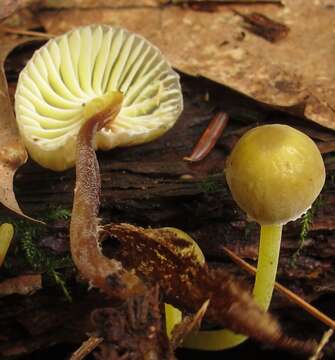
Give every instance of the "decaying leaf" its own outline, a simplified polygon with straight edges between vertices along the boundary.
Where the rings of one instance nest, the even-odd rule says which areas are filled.
[[[97,360],[120,360],[124,359],[139,360],[145,359],[162,360],[171,360],[175,359],[165,331],[160,309],[160,303],[158,287],[156,286],[142,295],[130,298],[118,308],[105,308],[95,310],[92,314],[92,321],[96,328],[98,336],[102,337],[104,341],[100,346],[100,353],[95,354]]]
[[[156,6],[160,5],[159,4],[159,0],[112,0],[114,1],[106,0],[43,0],[39,1],[39,5],[49,8],[104,8],[108,7],[112,8],[127,7]]]
[[[25,295],[29,295],[33,293],[42,288],[42,278],[41,274],[33,274],[29,275],[22,275],[12,278],[7,279],[1,282],[0,283],[0,297],[15,294]]]
[[[183,252],[179,250],[185,247],[189,247],[189,243],[175,237],[176,235],[164,229],[145,229],[126,224],[104,226],[105,230],[120,241],[121,246],[116,256],[126,268],[135,269],[137,274],[142,278],[144,282],[154,284],[159,283],[165,300],[175,306],[195,314],[208,298],[210,302],[205,318],[212,323],[221,326],[225,326],[239,333],[245,334],[257,340],[289,349],[307,353],[315,351],[315,342],[303,342],[289,338],[283,334],[277,322],[267,313],[261,310],[255,303],[250,294],[239,285],[228,273],[221,270],[210,269],[206,266],[202,266],[192,252]]]
[[[8,54],[18,45],[24,43],[27,39],[19,39],[8,43],[4,42],[0,45],[0,106],[1,110],[0,117],[0,192],[0,203],[12,211],[31,220],[34,220],[23,214],[16,200],[13,188],[13,180],[16,170],[27,161],[27,153],[18,132],[13,109],[8,92],[7,82],[4,70],[4,62]]]
[[[9,16],[18,8],[19,2],[18,0],[3,0],[2,4],[1,2],[0,13],[0,20]]]
[[[284,0],[284,7],[271,4],[239,5],[236,9],[246,17],[255,11],[259,17],[265,17],[289,30],[288,34],[279,41],[272,43],[245,29],[245,20],[228,6],[218,5],[215,12],[198,12],[189,7],[170,6],[159,8],[105,9],[80,10],[76,9],[42,13],[40,19],[47,30],[53,33],[62,33],[76,26],[92,23],[101,22],[125,27],[141,34],[159,47],[175,68],[192,75],[201,75],[235,89],[261,102],[282,108],[289,112],[304,116],[324,126],[335,129],[335,96],[334,39],[333,32],[335,17],[332,3],[327,0],[314,1],[294,0]],[[309,19],[307,27],[305,21]]]

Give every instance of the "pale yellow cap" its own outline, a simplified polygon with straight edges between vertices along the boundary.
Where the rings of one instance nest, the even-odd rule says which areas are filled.
[[[315,143],[303,133],[286,125],[273,124],[254,128],[243,135],[234,148],[227,161],[225,172],[228,185],[237,204],[247,213],[249,217],[262,225],[271,224],[283,224],[298,218],[308,210],[319,194],[325,182],[325,169],[322,157]]]

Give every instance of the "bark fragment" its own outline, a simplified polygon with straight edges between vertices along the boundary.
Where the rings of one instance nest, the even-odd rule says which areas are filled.
[[[14,294],[26,295],[30,295],[38,290],[42,288],[42,278],[41,274],[32,274],[30,275],[22,275],[12,278],[7,279],[1,282],[0,283],[0,297],[6,296]]]

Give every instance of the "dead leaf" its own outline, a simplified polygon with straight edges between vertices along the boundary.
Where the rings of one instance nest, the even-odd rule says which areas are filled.
[[[221,270],[210,269],[205,265],[201,265],[194,253],[180,250],[190,244],[171,232],[164,229],[145,229],[127,224],[105,225],[104,229],[119,240],[121,244],[119,250],[114,256],[128,269],[135,269],[137,275],[147,284],[160,284],[165,301],[179,308],[194,314],[209,298],[210,302],[206,315],[206,319],[215,325],[227,327],[236,332],[247,335],[257,340],[284,348],[306,353],[312,353],[316,347],[315,342],[302,342],[288,337],[283,334],[278,324],[270,315],[259,308],[250,295],[230,274]]]
[[[156,6],[160,5],[159,4],[159,0],[112,0],[114,1],[108,0],[43,0],[39,2],[39,6],[49,8],[118,8],[122,7],[126,8],[131,7]]]
[[[26,38],[20,38],[22,39],[17,39],[5,41],[0,45],[0,105],[1,109],[0,120],[0,171],[1,175],[0,184],[0,201],[5,207],[21,216],[33,221],[38,221],[24,214],[20,208],[15,197],[13,186],[13,180],[16,170],[27,161],[27,153],[19,134],[12,105],[9,97],[7,81],[5,76],[4,67],[4,62],[8,54],[17,46],[30,40]]]
[[[17,9],[18,5],[18,0],[3,0],[2,4],[1,2],[0,13],[0,20],[9,16],[10,15]]]
[[[9,96],[7,82],[4,70],[4,62],[8,54],[17,46],[27,41],[27,39],[20,39],[1,43],[0,48],[0,106],[1,110],[0,117],[0,171],[1,175],[0,180],[0,203],[12,211],[31,220],[33,219],[23,214],[16,200],[13,188],[13,180],[16,170],[27,161],[27,153],[19,134],[12,105]]]
[[[53,33],[62,33],[76,26],[99,22],[125,27],[141,34],[160,48],[174,67],[188,74],[203,76],[232,88],[263,103],[281,108],[288,112],[304,116],[328,128],[335,129],[335,81],[334,53],[335,39],[332,30],[335,25],[334,9],[327,0],[314,1],[294,0],[286,0],[281,8],[273,4],[238,5],[239,13],[246,15],[255,12],[289,28],[289,32],[287,36],[274,44],[246,30],[244,20],[227,6],[219,5],[215,12],[197,12],[188,7],[171,6],[158,8],[152,8],[69,10],[42,13],[40,19],[47,30]]]
[[[38,0],[3,0],[1,1],[0,12],[0,20],[1,20],[8,17],[13,14],[20,9],[24,8],[33,4],[33,3],[37,3]]]
[[[0,297],[16,294],[25,295],[29,295],[33,293],[42,288],[42,279],[41,274],[32,274],[30,275],[22,275],[12,278],[6,279],[0,283]]]

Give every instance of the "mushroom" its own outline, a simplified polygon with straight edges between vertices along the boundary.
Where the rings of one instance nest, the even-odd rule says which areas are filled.
[[[15,97],[16,116],[19,130],[29,154],[36,162],[45,167],[57,171],[62,171],[74,166],[76,154],[76,137],[81,127],[92,115],[92,101],[108,102],[108,95],[119,90],[124,96],[122,107],[115,120],[105,124],[95,139],[96,148],[106,150],[119,146],[128,146],[148,142],[160,136],[174,125],[182,110],[183,103],[178,74],[174,71],[158,49],[143,38],[124,29],[111,27],[104,25],[93,25],[75,29],[50,41],[36,51],[20,74]]]
[[[254,128],[244,134],[235,146],[227,161],[225,172],[227,182],[233,197],[242,210],[246,212],[249,219],[257,222],[261,228],[257,271],[253,293],[255,301],[266,311],[269,307],[271,300],[277,271],[281,240],[282,228],[287,222],[296,220],[306,212],[318,196],[325,182],[325,169],[322,157],[315,143],[303,133],[287,125],[272,124]],[[191,336],[186,342],[187,347],[209,350],[220,350],[238,345],[244,341],[246,337],[225,329],[216,331],[203,331]]]
[[[2,223],[0,227],[0,265],[1,267],[4,261],[8,250],[14,235],[14,228],[12,224],[8,223]]]

